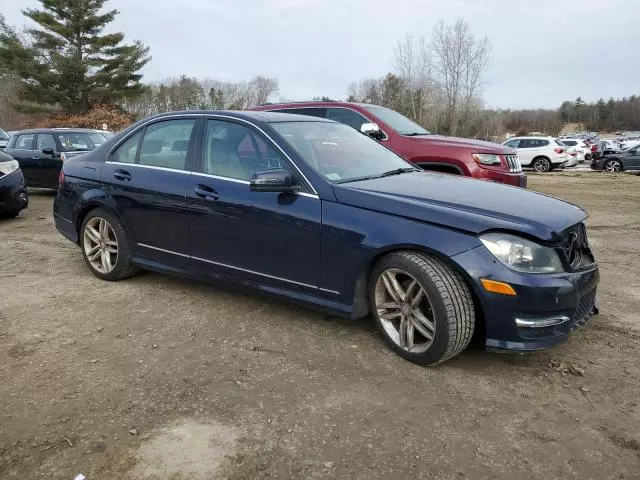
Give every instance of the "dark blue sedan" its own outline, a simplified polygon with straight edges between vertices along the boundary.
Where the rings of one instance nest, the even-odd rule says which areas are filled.
[[[264,112],[178,112],[158,115],[136,123],[94,151],[64,162],[54,209],[57,230],[80,246],[88,267],[99,278],[112,281],[129,277],[141,268],[242,286],[358,319],[371,313],[391,348],[406,359],[421,364],[435,364],[455,356],[467,347],[475,331],[484,336],[487,348],[523,351],[544,348],[566,340],[570,331],[582,324],[596,311],[597,264],[587,242],[584,211],[571,204],[518,188],[455,176],[420,171],[377,142],[350,127],[319,118]]]

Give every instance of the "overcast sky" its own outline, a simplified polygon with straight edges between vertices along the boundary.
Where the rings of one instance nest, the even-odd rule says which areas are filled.
[[[392,67],[393,51],[397,41],[409,33],[430,35],[434,24],[440,17],[450,24],[460,17],[466,18],[476,36],[488,35],[493,45],[491,63],[485,79],[484,96],[488,106],[505,108],[556,107],[564,100],[581,96],[586,100],[640,94],[640,0],[242,0],[108,0],[106,6],[121,11],[112,27],[124,32],[128,40],[140,40],[151,47],[152,60],[143,70],[147,82],[181,75],[228,80],[243,80],[259,74],[279,79],[281,96],[291,99],[305,99],[325,95],[337,99],[346,98],[348,85],[354,80],[386,74]],[[37,0],[0,0],[0,10],[13,25],[23,26],[26,20],[20,10],[38,5]]]

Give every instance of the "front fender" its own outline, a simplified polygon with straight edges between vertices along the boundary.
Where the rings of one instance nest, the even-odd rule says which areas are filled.
[[[323,217],[321,254],[323,270],[320,274],[320,289],[334,293],[345,303],[352,304],[357,289],[362,289],[366,282],[370,269],[377,259],[389,252],[399,250],[417,250],[427,252],[446,259],[479,246],[481,242],[475,235],[452,229],[444,228],[397,216],[331,202],[323,202]]]

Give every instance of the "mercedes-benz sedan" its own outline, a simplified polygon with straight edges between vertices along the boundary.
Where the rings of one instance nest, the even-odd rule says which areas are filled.
[[[102,280],[120,280],[146,269],[232,284],[311,305],[356,319],[371,314],[389,345],[404,358],[420,364],[434,364],[452,358],[467,347],[475,331],[483,335],[487,348],[523,351],[540,349],[566,340],[569,333],[596,312],[597,264],[587,242],[584,211],[574,205],[518,188],[473,179],[421,171],[373,139],[345,125],[313,117],[261,112],[178,112],[148,117],[114,136],[98,149],[64,163],[54,208],[56,226],[63,235],[79,245],[89,270]]]

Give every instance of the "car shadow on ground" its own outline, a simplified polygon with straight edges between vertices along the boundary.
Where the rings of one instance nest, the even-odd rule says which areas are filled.
[[[304,304],[289,301],[260,292],[246,292],[242,287],[226,284],[209,283],[184,277],[167,275],[149,271],[143,271],[126,282],[146,284],[156,284],[163,289],[167,288],[182,291],[186,288],[198,296],[231,296],[224,300],[236,304],[248,304],[248,308],[254,307],[260,310],[274,308],[273,317],[285,318],[284,322],[300,320],[308,321],[326,329],[326,336],[337,335],[336,340],[345,342],[345,350],[354,342],[345,339],[358,338],[372,352],[366,353],[362,348],[361,353],[366,357],[370,355],[372,363],[376,361],[381,351],[401,364],[417,368],[456,369],[483,376],[495,375],[496,368],[513,367],[536,367],[548,360],[551,350],[522,353],[489,351],[485,348],[483,324],[479,324],[468,348],[456,357],[434,367],[414,365],[393,353],[386,343],[373,318],[369,315],[357,320],[327,313]]]

